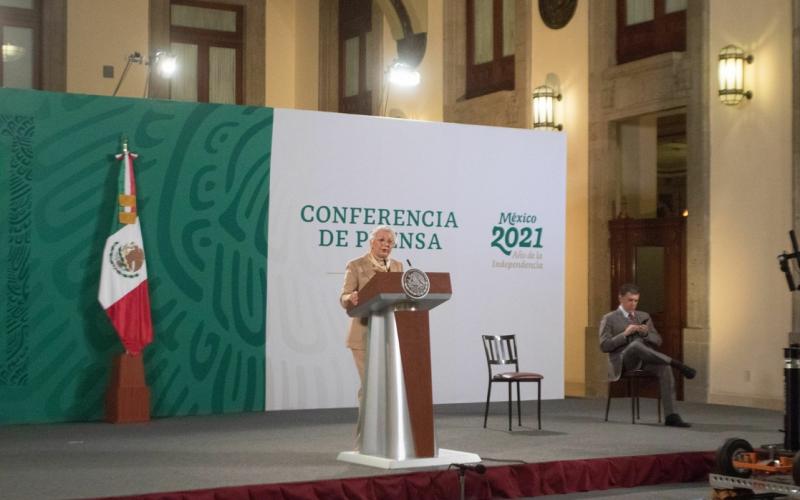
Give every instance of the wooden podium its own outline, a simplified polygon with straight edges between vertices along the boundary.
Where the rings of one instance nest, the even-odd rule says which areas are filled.
[[[387,272],[376,274],[359,293],[359,305],[348,309],[349,317],[369,317],[369,332],[367,341],[364,391],[360,409],[362,425],[357,452],[340,452],[338,460],[389,469],[479,462],[480,458],[475,454],[437,448],[433,412],[429,326],[429,310],[447,301],[452,293],[449,273],[427,273],[430,284],[427,295],[414,299],[404,291],[402,280],[405,273]]]

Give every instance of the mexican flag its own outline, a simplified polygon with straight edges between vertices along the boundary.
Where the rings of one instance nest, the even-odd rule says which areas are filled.
[[[128,151],[125,145],[122,153],[116,156],[117,160],[122,160],[118,185],[118,212],[112,227],[112,233],[106,241],[102,257],[102,264],[98,299],[114,326],[128,354],[139,355],[143,348],[152,341],[152,328],[145,256],[141,231],[136,204],[136,191],[133,167],[133,160],[138,156]]]

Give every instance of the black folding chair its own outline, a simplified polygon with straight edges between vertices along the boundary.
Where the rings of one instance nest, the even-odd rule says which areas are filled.
[[[618,381],[609,381],[608,386],[608,393],[605,417],[605,421],[608,422],[612,393],[619,390],[614,387],[620,384],[625,384],[627,390],[627,394],[631,399],[631,423],[635,424],[636,420],[640,419],[640,390],[642,383],[649,383],[653,381],[657,384],[659,378],[656,374],[643,370],[637,369],[624,372]],[[661,396],[660,393],[657,399],[658,422],[661,423]]]

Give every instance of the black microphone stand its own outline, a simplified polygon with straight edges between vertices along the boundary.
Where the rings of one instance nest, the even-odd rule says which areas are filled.
[[[459,480],[460,500],[465,500],[465,476],[466,472],[470,470],[474,471],[479,474],[484,474],[486,470],[485,466],[481,464],[462,464],[454,463],[450,464],[449,468],[456,468]]]

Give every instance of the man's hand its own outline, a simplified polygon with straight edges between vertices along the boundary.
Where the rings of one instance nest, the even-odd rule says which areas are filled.
[[[355,291],[350,294],[349,299],[350,303],[354,306],[357,306],[358,304],[358,291]]]
[[[627,337],[634,335],[640,332],[640,325],[633,324],[629,324],[623,332],[623,335]]]
[[[648,326],[645,324],[629,324],[623,332],[623,335],[627,337],[633,335],[639,334],[646,337],[648,330]]]

